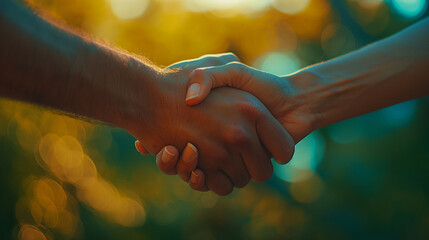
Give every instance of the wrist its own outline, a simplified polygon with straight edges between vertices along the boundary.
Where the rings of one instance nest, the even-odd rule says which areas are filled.
[[[136,127],[134,125],[143,125],[145,126],[154,121],[157,105],[159,102],[159,98],[162,94],[160,92],[160,86],[159,82],[163,74],[161,70],[142,61],[133,57],[127,56],[122,56],[117,59],[118,63],[114,63],[119,67],[112,71],[112,78],[108,87],[106,85],[106,92],[104,110],[106,121],[116,126],[129,130]]]
[[[296,142],[297,142],[313,131],[323,126],[322,124],[323,115],[320,108],[317,92],[315,89],[321,89],[323,81],[321,76],[305,69],[290,75],[280,77],[289,84],[293,91],[289,92],[287,97],[285,98],[284,109],[282,112],[282,119],[291,126],[286,128],[291,134]]]
[[[358,70],[346,71],[337,65],[334,61],[318,64],[302,70],[290,77],[290,81],[297,90],[295,101],[300,103],[300,109],[305,109],[312,131],[329,125],[355,116],[357,111],[356,100],[362,96],[376,81],[370,81],[373,74],[370,70],[363,74]]]
[[[156,153],[164,146],[168,144],[172,144],[177,136],[178,129],[181,125],[177,121],[184,118],[182,108],[187,106],[184,101],[186,88],[186,81],[181,81],[181,74],[168,70],[156,69],[149,74],[150,78],[148,80],[148,73],[145,66],[139,66],[131,79],[137,79],[137,83],[132,86],[132,94],[128,94],[125,101],[122,101],[120,118],[116,125],[130,132],[133,136],[142,141],[146,149],[151,153]]]

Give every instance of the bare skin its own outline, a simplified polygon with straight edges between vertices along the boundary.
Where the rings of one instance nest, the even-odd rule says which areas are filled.
[[[247,91],[262,101],[281,124],[292,136],[295,142],[299,141],[310,133],[315,130],[343,120],[358,116],[405,101],[429,95],[429,19],[427,18],[388,38],[351,53],[329,61],[311,66],[291,75],[279,77],[246,66],[238,62],[234,62],[219,66],[196,68],[189,77],[186,103],[192,106],[200,104],[209,94],[212,88],[227,86]],[[198,190],[204,185],[204,173],[195,169],[196,173],[191,176],[189,183],[191,187]],[[170,159],[169,166],[176,166],[178,171],[182,167],[181,160],[175,159]],[[193,171],[191,163],[186,171]],[[167,147],[172,151],[178,150],[171,146]],[[168,171],[171,169],[163,168]]]
[[[0,82],[0,96],[40,105],[66,112],[77,116],[93,119],[123,128],[139,140],[139,146],[154,154],[160,151],[164,145],[173,145],[181,149],[187,146],[199,154],[198,167],[204,172],[206,187],[219,195],[229,194],[234,187],[243,187],[252,179],[256,181],[264,181],[272,175],[271,155],[284,164],[293,155],[294,143],[291,137],[260,101],[250,94],[240,90],[225,88],[215,90],[199,107],[190,107],[183,101],[187,86],[186,79],[192,70],[186,69],[162,69],[153,65],[149,61],[98,42],[82,34],[77,33],[58,24],[46,17],[41,17],[14,0],[2,0],[0,4]],[[192,157],[192,152],[186,156]]]

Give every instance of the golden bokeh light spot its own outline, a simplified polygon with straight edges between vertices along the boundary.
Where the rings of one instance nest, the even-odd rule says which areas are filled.
[[[60,179],[66,182],[73,184],[76,188],[78,198],[92,208],[100,212],[113,221],[125,226],[132,226],[141,225],[145,219],[145,211],[142,205],[138,201],[121,196],[116,187],[99,177],[94,163],[89,156],[84,153],[82,145],[76,138],[67,135],[59,138],[56,134],[51,133],[44,136],[41,140],[39,146],[39,151],[43,165]],[[51,180],[39,180],[35,186],[35,194],[44,213],[43,222],[50,227],[55,227],[61,219],[58,218],[58,214],[62,213],[65,207],[66,201],[62,205],[57,196],[63,196],[63,199],[67,200],[67,196],[59,184]],[[40,219],[40,211],[35,204],[34,215],[36,219]],[[68,228],[62,226],[66,232]]]
[[[41,133],[39,129],[34,122],[33,122],[28,119],[24,119],[20,121],[19,120],[16,131],[16,135],[18,142],[23,149],[33,152],[36,145],[40,139],[41,137]]]
[[[150,2],[149,0],[107,0],[110,2],[111,8],[115,16],[121,19],[126,20],[137,18],[143,14],[147,8]]]
[[[316,40],[320,35],[325,25],[329,23],[331,16],[331,8],[329,3],[325,0],[312,0],[307,8],[297,15],[292,16],[288,21],[288,24],[301,39],[308,40]]]
[[[313,202],[318,199],[323,189],[323,183],[319,176],[317,174],[313,174],[312,176],[302,181],[298,182],[292,182],[290,185],[290,191],[293,198],[297,201],[302,203],[306,203]]]
[[[32,225],[22,225],[19,231],[18,238],[20,240],[47,240],[46,236],[36,227]]]
[[[124,226],[130,227],[142,225],[144,221],[146,216],[144,209],[141,205],[141,204],[134,200],[129,198],[123,198],[121,199],[120,200],[120,205],[118,205],[119,208],[114,211],[111,212],[111,217],[120,224]]]
[[[89,180],[84,184],[82,184],[78,190],[78,197],[92,207],[100,211],[105,212],[113,211],[113,209],[119,206],[120,196],[116,189],[110,184],[103,180],[99,178],[94,178]]]
[[[310,0],[276,0],[273,4],[275,8],[284,13],[289,14],[297,14],[306,9],[310,3],[312,1]]]
[[[49,187],[53,193],[54,198],[53,199],[54,202],[58,209],[62,210],[66,207],[67,203],[67,196],[62,186],[57,182],[51,179],[44,179],[41,181],[44,181]]]
[[[60,216],[59,223],[57,227],[58,230],[64,235],[73,235],[76,229],[76,218],[73,214],[68,211],[62,211]]]
[[[54,205],[54,200],[55,196],[54,193],[47,183],[43,180],[40,180],[36,182],[34,188],[34,195],[36,200],[37,200],[41,207],[43,207],[45,209],[52,205]]]
[[[59,136],[63,136],[68,135],[73,137],[81,141],[86,141],[88,136],[87,135],[87,131],[92,131],[92,125],[81,120],[76,119],[66,116],[54,114],[48,111],[44,111],[40,118],[39,126],[42,133],[54,133]]]
[[[70,118],[72,117],[63,116],[63,120],[67,126],[68,128],[67,127],[68,133],[66,134],[72,136],[75,138],[79,141],[82,142],[86,141],[87,137],[87,130],[85,126],[83,121],[81,120]],[[86,124],[87,127],[91,125],[90,124]]]
[[[65,170],[76,168],[81,166],[84,156],[83,149],[81,145],[74,137],[68,136],[63,136],[55,143],[54,148],[54,157],[60,164]]]
[[[40,128],[43,132],[48,133],[54,133],[58,135],[59,136],[68,135],[69,133],[69,126],[67,126],[64,120],[64,117],[60,115],[55,114],[48,111],[45,111],[41,118],[40,124]]]
[[[42,224],[43,216],[43,210],[38,201],[34,200],[31,200],[30,203],[30,212],[33,219],[37,224]]]
[[[41,165],[41,166],[50,170],[58,165],[59,164],[55,162],[55,160],[53,156],[53,148],[54,144],[58,141],[59,138],[57,134],[50,133],[42,137],[42,138],[39,144],[39,152],[42,161],[38,163]]]
[[[60,217],[59,216],[62,211],[66,208],[67,204],[67,196],[62,187],[57,182],[50,179],[40,179],[33,182],[33,192],[35,199],[30,202],[30,211],[34,220],[39,223],[44,223],[47,227],[55,228],[57,225]]]
[[[84,154],[81,164],[77,167],[73,168],[69,168],[66,177],[68,182],[69,182],[78,186],[89,180],[89,179],[97,177],[97,171],[94,162],[90,159],[88,155]]]
[[[77,195],[80,200],[94,209],[98,210],[111,220],[124,226],[135,226],[143,224],[146,214],[142,205],[138,201],[126,197],[122,197],[118,190],[113,185],[98,177],[96,178],[92,178],[79,185],[77,189]]]
[[[57,226],[59,217],[59,213],[57,207],[54,205],[50,205],[45,209],[45,213],[43,218],[44,220],[45,225],[50,228],[54,228]]]
[[[331,23],[325,27],[321,35],[321,45],[326,55],[330,58],[336,57],[343,54],[350,52],[356,48],[355,38],[350,30],[341,24]]]
[[[85,179],[93,177],[97,175],[95,166],[92,160],[85,154],[84,154],[82,146],[77,139],[71,136],[67,136],[59,137],[54,134],[47,134],[41,139],[39,146],[39,152],[42,160],[39,164],[53,173],[62,180],[73,184],[77,184]]]
[[[16,212],[17,218],[20,222],[24,222],[32,221],[28,217],[28,215],[23,214],[24,209],[28,209],[31,215],[32,220],[37,224],[37,226],[43,226],[71,237],[77,235],[78,225],[78,210],[76,204],[76,202],[72,196],[66,192],[60,184],[54,180],[49,178],[40,178],[42,179],[29,178],[26,185],[28,186],[28,197],[20,199],[16,207]]]
[[[21,102],[16,102],[15,106],[11,109],[15,110],[13,111],[13,115],[15,119],[18,123],[22,121],[29,120],[34,122],[38,122],[40,118],[40,110],[36,108],[31,107],[31,105],[27,103]]]

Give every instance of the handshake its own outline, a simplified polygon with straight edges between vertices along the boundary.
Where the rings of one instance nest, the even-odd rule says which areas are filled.
[[[141,154],[157,153],[157,165],[165,174],[177,174],[195,190],[204,191],[210,190],[220,195],[228,195],[235,187],[240,188],[246,186],[250,180],[261,182],[268,180],[272,176],[273,168],[271,160],[272,156],[278,163],[285,164],[293,157],[294,145],[312,131],[313,121],[309,109],[302,106],[304,96],[299,94],[293,76],[280,77],[257,70],[240,63],[235,54],[227,54],[207,55],[197,59],[180,62],[172,65],[159,74],[159,85],[154,92],[158,92],[151,116],[145,116],[146,120],[153,117],[150,121],[153,125],[147,124],[144,130],[140,128],[129,130],[137,138],[136,147]]]
[[[162,69],[120,50],[102,44],[84,35],[75,33],[34,13],[16,1],[0,1],[0,97],[14,99],[44,106],[81,116],[109,123],[125,129],[137,139],[136,146],[140,153],[157,154],[157,166],[167,174],[177,174],[194,189],[202,191],[210,190],[220,195],[227,195],[236,187],[243,187],[251,180],[259,182],[268,180],[273,173],[272,156],[279,164],[285,164],[293,157],[294,145],[315,129],[402,102],[429,95],[429,30],[429,18],[424,19],[390,37],[348,54],[301,70],[291,75],[279,77],[241,64],[234,54],[207,55],[195,60],[184,61]]]

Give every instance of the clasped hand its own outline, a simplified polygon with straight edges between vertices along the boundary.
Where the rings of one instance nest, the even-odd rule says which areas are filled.
[[[267,73],[259,71],[241,64],[234,54],[221,54],[217,55],[207,55],[197,59],[180,62],[168,67],[168,71],[163,76],[160,85],[163,89],[162,99],[157,106],[157,119],[159,126],[145,136],[137,137],[136,146],[138,151],[144,154],[157,152],[157,165],[165,174],[177,174],[195,190],[204,191],[210,190],[220,195],[227,195],[235,188],[245,187],[250,180],[261,182],[268,180],[273,172],[271,157],[281,164],[287,163],[293,155],[295,142],[300,140],[311,131],[306,119],[299,114],[294,114],[293,103],[285,104],[289,97],[295,93],[288,81]],[[181,154],[178,149],[183,149]],[[211,91],[214,87],[220,87]]]

